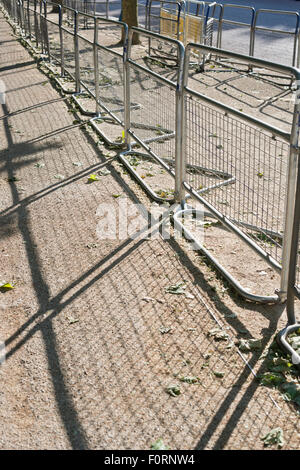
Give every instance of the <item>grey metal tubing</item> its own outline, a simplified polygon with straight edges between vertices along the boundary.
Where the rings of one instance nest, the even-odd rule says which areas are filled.
[[[286,338],[292,333],[300,328],[300,324],[297,322],[295,314],[295,295],[298,295],[295,289],[298,258],[298,249],[300,225],[300,160],[298,160],[297,177],[297,184],[296,197],[292,230],[292,242],[290,248],[290,261],[288,273],[287,311],[287,316],[288,322],[287,327],[279,332],[276,338],[279,345],[284,351],[291,355],[292,363],[296,365],[300,371],[300,355],[291,347]]]
[[[200,48],[209,53],[214,53],[223,57],[237,59],[249,64],[255,66],[262,68],[267,68],[276,72],[281,73],[295,77],[295,79],[299,79],[300,75],[300,70],[294,67],[280,64],[262,59],[260,59],[242,54],[232,52],[228,50],[221,49],[210,46],[201,45],[193,43],[190,43],[189,46],[195,48]]]
[[[292,35],[294,36],[294,41],[293,54],[292,65],[295,66],[296,62],[296,55],[297,49],[296,51],[299,29],[300,15],[296,12],[286,11],[274,10],[264,9],[260,9],[256,11],[254,20],[252,40],[250,54],[254,56],[255,42],[255,31],[262,31],[277,32],[281,34]],[[296,16],[296,24],[294,32],[276,29],[257,26],[257,19],[260,13],[283,14],[291,16]]]
[[[291,239],[290,226],[294,211],[295,183],[295,165],[297,161],[296,156],[299,153],[297,145],[299,133],[299,123],[300,109],[299,104],[295,104],[294,116],[294,120],[291,133],[287,133],[256,119],[239,112],[238,113],[233,109],[207,97],[187,88],[188,74],[189,56],[191,48],[197,48],[201,50],[217,52],[221,56],[236,58],[261,67],[268,67],[276,71],[279,70],[298,78],[300,71],[292,67],[282,66],[278,67],[278,65],[248,57],[240,54],[235,54],[215,48],[193,44],[189,44],[186,49],[183,80],[184,82],[184,93],[187,92],[208,102],[239,117],[283,138],[290,143],[290,153],[288,183],[288,191],[286,203],[286,215],[283,247],[283,267],[250,238],[239,229],[237,225],[204,199],[199,192],[195,191],[185,180],[185,162],[181,163],[181,178],[183,187],[197,200],[201,202],[216,218],[237,235],[252,248],[267,262],[277,271],[283,270],[281,285],[281,290],[276,301],[286,301],[287,287],[286,271],[290,261],[290,249]],[[224,276],[228,278],[228,273],[224,272]],[[239,291],[240,289],[237,282],[236,287]]]
[[[250,38],[249,51],[249,55],[253,55],[251,53],[251,41],[255,11],[254,7],[246,6],[242,5],[227,4],[223,5],[223,6],[219,20],[218,39],[217,47],[222,49],[222,28],[224,23],[227,24],[231,24],[245,26],[249,26],[250,28]],[[241,9],[250,10],[252,14],[251,17],[251,21],[249,24],[241,22],[235,22],[230,20],[224,19],[225,8],[229,8],[228,7]]]
[[[126,158],[127,155],[136,155],[142,157],[149,157],[149,154],[145,154],[132,150],[128,150],[119,154],[119,159],[138,182],[154,201],[162,203],[167,202],[174,202],[174,198],[170,199],[163,198],[157,195],[149,185],[134,171],[132,167],[128,162]],[[168,171],[175,179],[175,173],[170,171],[169,167],[165,167],[166,171]],[[162,166],[163,166],[163,162],[159,162]],[[156,161],[157,161],[157,158],[153,157]],[[143,143],[140,144],[144,147]]]
[[[152,32],[144,30],[140,28],[133,27],[129,29],[128,40],[128,48],[126,56],[126,65],[125,69],[126,73],[126,101],[127,109],[125,125],[125,134],[126,138],[125,142],[127,146],[127,152],[131,150],[130,143],[130,137],[134,137],[135,141],[139,143],[153,158],[175,178],[175,200],[180,201],[183,199],[183,188],[180,175],[182,155],[182,136],[184,123],[182,118],[183,98],[182,82],[183,78],[184,52],[184,47],[182,43],[174,39],[168,38]],[[130,86],[127,85],[130,83],[130,65],[144,72],[148,75],[152,76],[158,81],[176,90],[176,95],[175,150],[175,172],[169,168],[167,164],[158,156],[152,152],[146,141],[139,139],[131,129],[130,96]],[[134,33],[139,33],[148,38],[155,38],[164,39],[170,43],[176,45],[179,57],[177,77],[176,83],[162,77],[158,74],[134,62],[131,58],[131,52],[132,38]],[[130,169],[131,173],[134,170]]]
[[[180,18],[181,12],[181,3],[185,3],[185,1],[182,2],[175,0],[166,1],[162,0],[147,0],[147,4],[146,2],[148,12],[147,14],[148,22],[145,28],[152,32],[151,29],[151,19],[152,17],[156,18],[160,18],[160,16],[155,15],[151,15],[151,10],[152,2],[155,1],[159,2],[163,4],[172,5],[176,5],[178,10],[177,15],[177,20],[168,19],[170,20],[168,21],[175,22],[179,25]],[[149,36],[148,39],[148,53],[150,57],[151,55],[151,36]],[[179,40],[179,26],[177,29],[177,40]]]
[[[174,211],[173,220],[175,228],[183,233],[187,240],[192,241],[197,250],[201,251],[214,265],[223,276],[237,291],[242,297],[246,299],[254,302],[263,303],[280,303],[281,301],[280,297],[276,294],[272,296],[265,296],[254,294],[245,289],[218,261],[195,237],[189,229],[181,222],[180,223],[179,217],[190,214],[195,214],[200,211],[193,209],[185,209],[179,206],[177,211]],[[203,200],[203,204],[207,205],[206,204]]]
[[[116,147],[124,147],[123,143],[113,141],[105,134],[101,131],[97,125],[97,119],[101,119],[105,120],[110,119],[115,123],[123,127],[124,127],[124,123],[115,114],[115,112],[123,110],[125,107],[125,115],[126,113],[126,109],[125,98],[124,101],[124,107],[116,110],[110,110],[101,100],[101,93],[99,85],[98,72],[99,74],[98,59],[98,50],[102,50],[107,52],[110,54],[123,59],[123,69],[127,47],[128,37],[128,27],[126,23],[111,19],[95,17],[94,51],[95,82],[95,95],[92,94],[96,101],[96,116],[90,120],[90,122],[95,131],[110,145]],[[124,34],[124,38],[123,53],[121,54],[104,46],[99,43],[98,30],[98,25],[99,21],[118,26],[123,28]],[[111,117],[108,118],[101,115],[101,110],[103,110]],[[126,85],[124,84],[123,91]]]
[[[98,117],[100,113],[100,107],[99,103],[100,99],[99,78],[98,80],[99,74],[99,69],[98,50],[97,46],[98,42],[98,23],[96,17],[94,20],[94,42],[93,46],[94,60],[94,71],[95,91],[96,107],[95,112]]]

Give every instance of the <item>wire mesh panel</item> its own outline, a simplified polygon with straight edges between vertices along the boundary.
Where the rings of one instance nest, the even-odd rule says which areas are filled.
[[[27,38],[30,37],[30,27],[29,8],[29,2],[28,0],[26,1],[24,0],[23,7],[24,25],[23,23],[24,33]]]
[[[109,19],[96,17],[96,24],[94,65],[96,76],[95,88],[96,108],[97,117],[91,120],[92,125],[96,130],[108,144],[120,146],[122,143],[122,135],[124,120],[124,111],[125,107],[124,96],[124,45],[127,39],[127,26],[123,23]]]
[[[95,91],[94,68],[94,47],[92,42],[86,39],[79,35],[78,36],[78,53],[79,59],[80,81],[81,87],[90,93],[95,96]]]
[[[31,40],[35,39],[36,35],[35,26],[35,2],[32,0],[28,0],[28,7],[27,11],[28,17],[28,29],[29,37]]]
[[[75,81],[75,74],[76,76],[75,69],[76,69],[75,64],[75,52],[74,37],[74,33],[71,32],[63,27],[62,27],[63,49],[64,69]]]
[[[294,109],[294,121],[289,133],[275,127],[189,88],[189,77],[188,68],[190,49],[198,48],[205,53],[218,53],[222,59],[236,60],[291,76],[298,77],[296,70],[268,62],[264,62],[253,58],[210,47],[191,44],[186,48],[184,82],[184,115],[183,120],[186,124],[184,135],[184,148],[185,162],[182,175],[184,186],[191,196],[202,203],[211,214],[251,247],[270,265],[277,270],[282,270],[281,279],[281,292],[286,296],[287,286],[287,270],[290,262],[291,222],[293,215],[295,184],[296,139],[298,122],[296,116],[299,111],[297,102]],[[278,301],[279,297],[251,294],[238,283],[203,246],[201,248],[209,258],[244,297],[261,302]]]
[[[254,34],[251,55],[263,59],[273,61],[287,65],[295,65],[296,61],[296,52],[297,40],[299,29],[299,14],[295,12],[264,10],[256,10],[254,25]]]
[[[62,46],[61,42],[60,25],[60,13],[54,13],[51,15],[47,14],[47,37],[49,49],[49,53],[50,59],[54,61],[54,63],[59,64],[61,63]]]
[[[127,93],[127,114],[129,103],[131,108],[124,125],[132,141],[132,145],[121,157],[122,161],[155,200],[174,199],[174,169],[178,160],[178,143],[176,139],[179,116],[178,100],[180,73],[183,56],[183,46],[177,41],[159,35],[134,28],[143,37],[161,41],[169,48],[173,47],[176,51],[176,61],[179,65],[170,78],[164,78],[162,69],[159,63],[154,67],[151,62],[135,59],[130,46],[127,64],[127,73],[126,78],[130,85],[130,97]],[[138,101],[138,106],[134,106],[133,99]]]
[[[200,99],[186,93],[186,116],[187,134],[186,157],[187,165],[186,180],[199,194],[219,211],[232,221],[266,251],[273,258],[281,264],[281,252],[285,218],[286,182],[289,151],[289,144],[279,139],[274,139],[272,135],[233,117],[208,105]],[[231,184],[226,184],[226,175],[232,175]]]

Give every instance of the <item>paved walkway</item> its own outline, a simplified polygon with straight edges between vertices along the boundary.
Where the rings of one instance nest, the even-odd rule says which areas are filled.
[[[196,266],[196,255],[189,255],[184,245],[173,240],[130,238],[100,241],[96,234],[98,219],[96,212],[100,204],[107,203],[117,210],[119,201],[150,203],[147,198],[90,131],[76,123],[66,99],[56,91],[28,52],[15,38],[11,28],[0,13],[0,78],[6,86],[6,103],[0,106],[0,250],[1,280],[16,284],[14,289],[0,294],[0,339],[5,357],[0,368],[0,449],[147,449],[160,437],[172,449],[262,449],[261,435],[280,425],[284,428],[287,449],[299,448],[295,415],[279,397],[260,387],[235,347],[227,348],[228,342],[216,343],[207,333],[218,325],[212,315],[221,321],[230,335],[236,336],[238,327],[246,329],[250,313],[258,331],[247,331],[250,336],[264,332],[264,344],[270,341],[277,327],[279,312],[233,300],[225,293],[223,297],[211,289],[208,279],[215,276],[205,265]],[[164,289],[183,280],[194,298],[169,294]],[[87,184],[88,176],[104,167],[111,172],[92,184]],[[175,398],[167,394],[166,387],[175,383],[180,385],[182,393]],[[199,384],[180,383],[179,376],[198,376]],[[262,364],[255,354],[248,358],[251,366],[259,371]],[[238,320],[230,320],[233,312],[240,314]]]

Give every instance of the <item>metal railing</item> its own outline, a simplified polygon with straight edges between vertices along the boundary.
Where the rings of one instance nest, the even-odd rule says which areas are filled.
[[[120,154],[120,159],[140,183],[156,201],[165,201],[150,186],[146,184],[130,162],[132,156],[139,158],[151,158],[156,162],[175,179],[175,200],[179,189],[179,175],[181,155],[181,148],[180,144],[182,123],[181,118],[182,96],[181,90],[184,53],[184,47],[181,42],[138,28],[131,28],[129,36],[128,51],[126,58],[126,78],[125,82],[126,102],[125,137],[126,151]],[[167,79],[144,65],[140,64],[131,57],[132,46],[132,37],[134,32],[148,39],[158,39],[163,42],[166,47],[173,48],[178,68],[174,79]],[[132,96],[139,96],[141,107],[131,112],[130,105]],[[144,149],[144,154],[132,148],[131,143],[132,139]],[[135,78],[132,82],[131,73],[135,73]]]
[[[297,52],[297,47],[299,32],[299,13],[288,11],[280,11],[274,10],[260,9],[256,11],[253,23],[251,38],[250,51],[249,55],[260,58],[271,60],[272,57],[276,56],[276,44],[280,38],[285,38],[290,37],[291,44],[285,51],[283,63],[294,66],[299,66],[299,55]],[[291,25],[289,31],[282,28],[270,28],[259,25],[259,19],[264,15],[274,15],[282,17],[290,17],[294,18],[294,25]],[[260,38],[262,38],[263,44],[263,57],[261,57],[256,52],[256,44]]]
[[[79,103],[81,94],[88,94],[94,107],[91,123],[107,142],[126,147],[119,157],[153,199],[160,201],[167,200],[145,183],[130,161],[132,157],[150,158],[172,177],[172,198],[179,205],[174,217],[174,224],[190,239],[194,238],[179,220],[181,216],[194,211],[186,203],[191,197],[202,204],[219,221],[252,249],[281,275],[280,291],[272,296],[257,295],[249,292],[195,239],[198,246],[245,299],[261,302],[282,302],[286,300],[289,282],[293,240],[292,225],[295,213],[296,178],[299,153],[298,141],[300,104],[295,102],[291,131],[287,132],[202,94],[190,86],[188,73],[191,53],[197,50],[200,55],[213,55],[223,60],[238,61],[250,67],[258,67],[293,78],[299,95],[300,81],[300,71],[294,68],[208,46],[191,43],[185,48],[180,41],[140,28],[131,28],[129,32],[126,23],[90,15],[67,8],[64,14],[61,8],[57,16],[49,18],[45,2],[26,3],[28,21],[24,21],[24,4],[18,0],[17,21],[25,36],[32,36],[32,18],[34,18],[35,32],[33,36],[38,44],[41,35],[43,47],[50,61],[54,61],[61,66],[61,75],[67,74],[73,79],[76,93],[72,96]],[[160,41],[174,50],[177,66],[174,80],[170,79],[141,63],[132,56],[131,40],[134,33],[140,34],[142,38]],[[121,53],[106,46],[99,37],[99,26],[102,22],[105,27],[116,28],[123,39]],[[93,39],[88,39],[79,28],[83,17],[94,23]],[[113,125],[112,137],[104,134],[101,127],[104,120]],[[71,26],[64,26],[63,15],[72,17]],[[137,146],[142,147],[143,152],[137,151]],[[137,99],[138,103],[132,102],[131,97]],[[2,0],[5,7],[9,2]],[[15,9],[9,5],[9,12]]]

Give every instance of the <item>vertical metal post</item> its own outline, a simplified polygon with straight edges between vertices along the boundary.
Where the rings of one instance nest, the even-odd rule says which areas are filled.
[[[76,93],[80,93],[81,89],[80,82],[80,63],[79,52],[78,31],[78,15],[79,15],[78,11],[74,11],[74,43],[75,63],[75,84],[76,82],[75,89]]]
[[[217,48],[221,48],[222,46],[222,34],[224,11],[224,6],[222,5],[220,5],[220,9],[221,9],[219,17],[219,21],[217,35]]]
[[[250,41],[249,56],[254,57],[255,36],[255,32],[256,28],[257,18],[259,11],[256,11],[251,25],[250,36]]]
[[[94,40],[93,44],[94,62],[94,73],[95,87],[96,109],[96,115],[99,116],[100,114],[100,103],[99,105],[100,99],[99,78],[99,70],[98,49],[98,21],[96,17],[94,17]]]
[[[35,29],[35,33],[36,45],[38,48],[39,44],[39,32],[38,17],[38,13],[37,8],[38,10],[37,0],[34,0],[35,4],[34,9],[34,13]]]
[[[60,48],[61,68],[61,77],[64,77],[65,73],[65,64],[64,45],[64,41],[62,25],[63,25],[63,8],[60,8],[59,13],[59,26],[60,44]]]
[[[299,148],[298,143],[299,137],[300,115],[300,74],[296,78],[297,88],[294,109],[293,121],[291,135],[289,158],[287,181],[287,189],[285,209],[285,221],[282,254],[282,266],[281,279],[280,296],[283,301],[286,300],[288,287],[288,278],[290,263],[292,262],[291,257],[292,235],[293,224],[295,205],[295,197],[297,181],[297,174],[299,155]]]
[[[31,34],[31,30],[30,13],[30,5],[29,0],[27,0],[27,11],[28,27],[28,36],[30,41],[32,36]]]
[[[46,49],[48,54],[49,60],[50,62],[50,51],[49,36],[48,32],[47,13],[47,5],[45,0],[43,0],[44,12],[44,17],[42,20],[43,25],[42,30],[43,28],[44,41]],[[61,7],[58,8],[61,9]]]
[[[297,57],[297,43],[299,32],[299,14],[297,14],[297,18],[295,32],[294,38],[293,53],[293,58],[292,65],[294,66],[298,66],[296,65]]]
[[[298,244],[299,240],[300,218],[300,159],[298,159],[297,184],[296,196],[294,216],[292,231],[292,235],[291,252],[288,279],[287,302],[287,311],[288,325],[292,325],[296,324],[296,319],[294,306],[295,300],[295,296],[294,291],[296,282],[296,278],[298,257]]]
[[[125,144],[128,150],[130,149],[131,137],[129,133],[129,130],[131,126],[131,112],[130,105],[131,101],[130,90],[130,68],[129,61],[131,54],[131,46],[133,31],[127,28],[124,32],[124,40],[123,59],[124,69],[123,67],[124,73],[124,122]]]
[[[300,29],[297,36],[297,54],[296,67],[299,68],[300,66]]]
[[[185,49],[183,44],[179,43],[178,48],[179,57],[178,64],[176,95],[176,116],[175,139],[175,189],[174,198],[176,203],[183,204],[185,199],[185,190],[183,184],[185,173],[185,151],[186,141],[185,137],[186,133],[185,106],[184,93],[184,78],[186,74],[184,74],[184,69],[188,68],[189,60],[184,63],[185,53]]]

